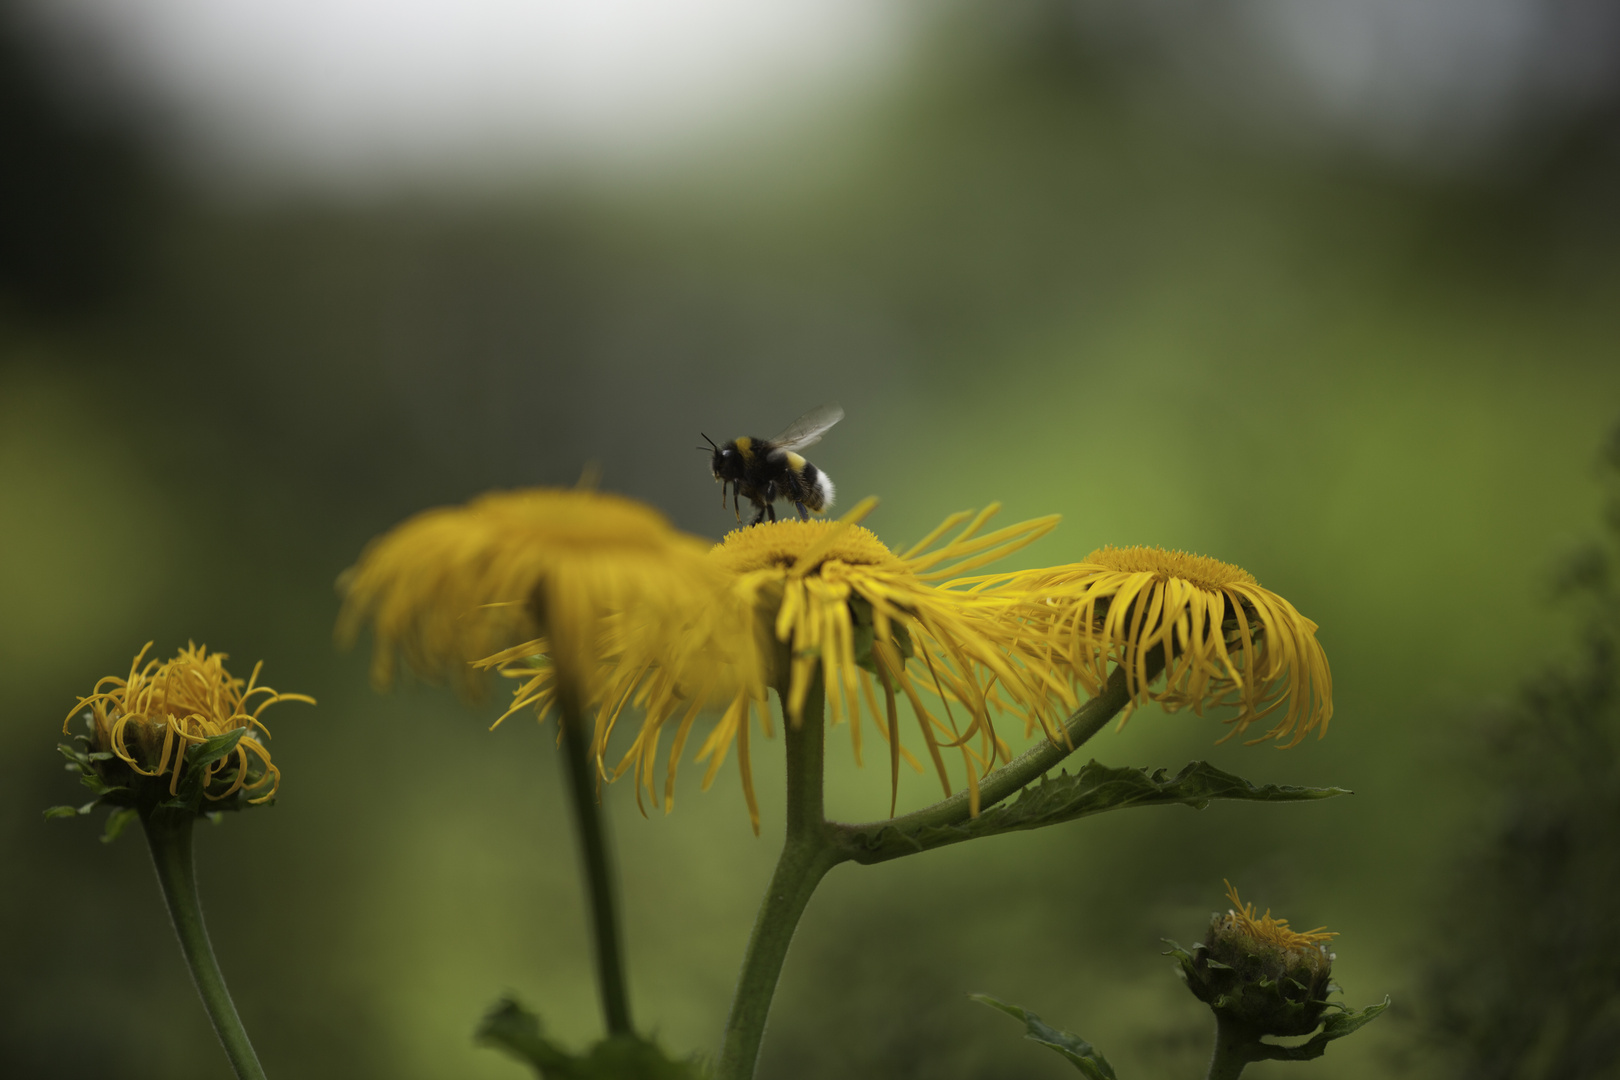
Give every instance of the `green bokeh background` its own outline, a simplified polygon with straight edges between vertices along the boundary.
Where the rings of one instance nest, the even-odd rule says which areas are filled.
[[[369,688],[366,657],[333,648],[334,580],[369,538],[415,511],[505,486],[572,483],[586,466],[701,536],[729,528],[697,436],[768,435],[814,404],[838,399],[849,415],[813,453],[849,505],[868,492],[884,500],[868,524],[903,545],[951,512],[1000,500],[1004,522],[1058,511],[1065,522],[1014,565],[1068,562],[1105,543],[1182,547],[1240,564],[1318,623],[1336,680],[1332,732],[1287,752],[1222,743],[1214,721],[1146,709],[1084,750],[1109,764],[1175,767],[1200,756],[1256,781],[1344,785],[1357,794],[1318,805],[1137,811],[831,874],[801,925],[766,1039],[761,1076],[1062,1077],[1074,1073],[965,994],[987,991],[1090,1038],[1126,1077],[1198,1075],[1212,1025],[1160,955],[1160,936],[1197,939],[1228,877],[1264,909],[1338,931],[1336,974],[1352,1006],[1394,995],[1391,1015],[1306,1069],[1319,1080],[1426,1071],[1412,1050],[1428,958],[1481,943],[1446,941],[1445,889],[1490,805],[1469,774],[1483,712],[1567,650],[1575,629],[1550,601],[1553,571],[1600,527],[1595,451],[1620,412],[1620,236],[1610,118],[1569,117],[1513,162],[1424,173],[1339,145],[1273,139],[1053,27],[1022,23],[995,35],[943,27],[906,72],[816,126],[605,182],[564,177],[479,192],[225,199],[175,181],[138,137],[45,124],[45,158],[93,181],[86,195],[44,184],[41,212],[72,223],[116,193],[101,277],[56,283],[12,273],[0,317],[0,1065],[11,1076],[219,1077],[227,1070],[181,963],[138,835],[103,848],[91,822],[42,821],[40,809],[79,797],[53,751],[62,717],[101,674],[120,673],[147,639],[164,655],[193,639],[320,701],[267,714],[284,780],[278,803],[198,834],[200,878],[217,951],[271,1076],[520,1077],[521,1068],[470,1041],[479,1016],[503,990],[516,991],[574,1046],[599,1029],[552,735],[431,687]],[[766,826],[753,837],[732,768],[706,793],[689,762],[673,815],[639,816],[625,785],[606,793],[623,875],[635,1013],[673,1050],[710,1052],[781,830],[779,742],[755,746]],[[856,769],[841,731],[829,751],[831,812],[876,817],[888,804],[884,768]],[[929,781],[905,777],[903,806],[932,798]],[[12,97],[56,122],[33,88]]]

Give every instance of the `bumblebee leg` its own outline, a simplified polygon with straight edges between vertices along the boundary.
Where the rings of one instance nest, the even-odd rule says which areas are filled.
[[[797,509],[799,520],[804,521],[809,521],[809,513],[804,503],[797,501],[794,504]]]
[[[748,524],[752,526],[759,524],[764,520],[766,512],[767,505],[760,505],[756,507],[756,512]]]
[[[774,507],[774,503],[767,503],[765,507],[770,521],[774,523],[777,519]]]

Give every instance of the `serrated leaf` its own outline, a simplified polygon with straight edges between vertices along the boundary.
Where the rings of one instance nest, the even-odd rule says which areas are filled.
[[[1033,1013],[985,994],[972,994],[971,999],[1003,1012],[1023,1022],[1027,1030],[1024,1038],[1054,1050],[1090,1080],[1117,1080],[1116,1074],[1104,1056],[1083,1038],[1051,1027]]]
[[[1352,1034],[1379,1016],[1390,1005],[1390,999],[1387,995],[1382,1002],[1361,1010],[1344,1010],[1325,1017],[1320,1031],[1303,1044],[1293,1047],[1279,1046],[1267,1043],[1258,1044],[1260,1052],[1255,1059],[1298,1061],[1312,1060],[1324,1056],[1328,1042]]]
[[[122,833],[129,823],[138,817],[137,811],[128,807],[120,807],[112,811],[107,818],[101,840],[105,844],[113,842]]]
[[[1092,760],[1076,773],[1046,777],[1022,790],[1015,798],[987,809],[977,817],[955,824],[886,824],[875,828],[845,827],[841,837],[856,861],[872,863],[985,836],[1039,828],[1126,807],[1182,804],[1199,810],[1216,800],[1272,802],[1314,801],[1351,793],[1346,789],[1252,783],[1202,761],[1191,762],[1172,777],[1166,769],[1113,768]]]

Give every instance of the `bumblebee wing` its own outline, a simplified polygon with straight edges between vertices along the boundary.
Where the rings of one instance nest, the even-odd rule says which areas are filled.
[[[826,431],[844,417],[844,410],[837,403],[828,403],[810,411],[799,418],[779,435],[769,441],[776,450],[801,450],[818,442]]]

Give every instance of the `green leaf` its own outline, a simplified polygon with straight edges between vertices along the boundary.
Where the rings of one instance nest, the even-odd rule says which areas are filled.
[[[1173,777],[1164,769],[1111,768],[1093,760],[1076,772],[1049,776],[1023,789],[1015,798],[985,810],[978,817],[953,825],[890,823],[879,828],[845,827],[840,837],[856,861],[872,863],[985,836],[1044,827],[1126,807],[1182,804],[1200,810],[1217,800],[1272,802],[1314,801],[1351,793],[1346,789],[1252,783],[1202,761],[1191,762]]]
[[[1329,1042],[1352,1034],[1379,1016],[1391,1004],[1388,995],[1382,1002],[1358,1011],[1349,1010],[1334,1003],[1342,1011],[1326,1016],[1320,1031],[1303,1044],[1293,1047],[1279,1046],[1267,1043],[1259,1043],[1260,1052],[1254,1060],[1272,1060],[1303,1061],[1323,1057]]]
[[[71,817],[75,817],[87,812],[89,807],[96,805],[92,803],[83,808],[63,805],[54,806],[46,809],[43,814],[47,820]]]
[[[1114,1070],[1103,1055],[1081,1037],[1050,1027],[1034,1014],[985,994],[972,994],[971,999],[1003,1012],[1023,1022],[1028,1030],[1024,1038],[1052,1049],[1072,1064],[1090,1080],[1117,1080]]]
[[[138,817],[138,813],[135,809],[128,807],[120,807],[112,811],[107,818],[101,839],[101,843],[110,843],[116,839],[128,825],[132,821]]]

